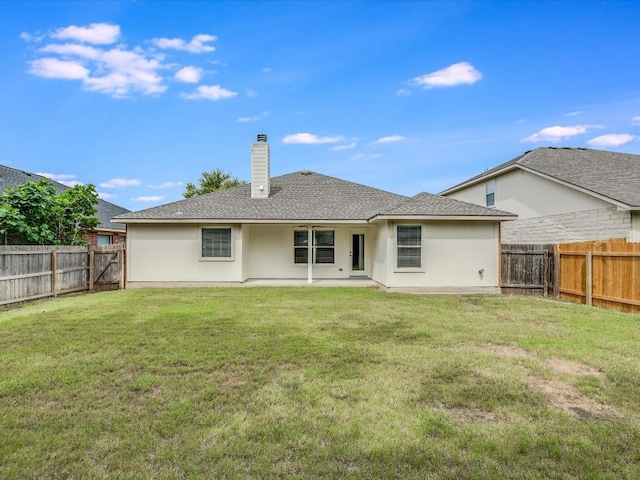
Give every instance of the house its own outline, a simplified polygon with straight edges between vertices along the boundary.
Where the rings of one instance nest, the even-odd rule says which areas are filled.
[[[631,242],[640,242],[640,155],[629,154],[581,148],[565,148],[543,147],[533,150],[441,192],[443,196],[492,208],[499,208],[518,214],[518,220],[504,223],[502,227],[502,243],[540,244],[574,242],[623,238]]]
[[[387,287],[478,287],[497,292],[499,283],[499,239],[500,221],[516,218],[513,214],[424,193],[411,198],[309,171],[300,171],[271,178],[269,145],[262,133],[251,149],[252,183],[116,217],[114,221],[127,224],[127,277],[129,286],[152,285],[156,282],[175,284],[185,283],[242,282],[252,279],[301,279],[310,283],[319,279],[369,278]]]
[[[96,228],[89,232],[85,240],[92,245],[103,245],[115,243],[124,243],[126,238],[126,226],[123,224],[112,222],[111,219],[118,215],[130,212],[129,210],[98,198],[97,211],[96,215],[100,223]],[[28,181],[36,181],[46,178],[39,175],[0,165],[0,191],[9,188],[14,188]],[[58,193],[70,187],[68,187],[58,182],[52,181]],[[5,244],[5,239],[1,237],[1,243]]]

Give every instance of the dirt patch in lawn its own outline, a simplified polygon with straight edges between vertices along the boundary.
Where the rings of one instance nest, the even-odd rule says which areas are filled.
[[[452,408],[445,411],[454,418],[458,424],[481,423],[500,423],[500,418],[495,413],[474,408]]]
[[[621,418],[621,414],[612,406],[604,404],[580,392],[577,388],[563,380],[543,378],[527,368],[528,372],[527,379],[530,385],[543,392],[548,399],[550,404],[572,416],[580,418],[593,420],[602,419]],[[480,345],[480,350],[492,353],[498,356],[508,358],[523,358],[536,360],[543,366],[548,367],[557,375],[567,375],[573,377],[592,376],[602,381],[606,381],[605,374],[594,367],[578,362],[565,359],[555,358],[547,360],[538,359],[533,353],[519,347],[495,345]]]

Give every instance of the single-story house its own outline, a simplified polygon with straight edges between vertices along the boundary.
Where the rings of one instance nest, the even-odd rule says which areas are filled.
[[[118,243],[125,243],[126,237],[126,226],[120,223],[112,222],[112,218],[118,215],[130,212],[130,210],[98,198],[97,211],[96,215],[100,223],[97,227],[89,232],[85,239],[90,245],[102,245]],[[46,178],[38,174],[26,172],[13,168],[0,165],[0,191],[9,188],[14,188],[28,181],[36,181]],[[67,186],[58,182],[51,180],[55,187],[58,193],[68,188]],[[1,243],[4,245],[7,239],[1,238]]]
[[[301,279],[311,283],[319,279],[369,278],[386,287],[477,287],[498,292],[499,276],[500,221],[516,218],[513,214],[425,193],[411,198],[309,171],[300,171],[271,178],[269,146],[262,133],[252,147],[252,183],[247,184],[116,217],[114,221],[127,224],[127,277],[129,286],[190,283],[243,282],[252,279]]]
[[[443,196],[492,208],[499,208],[518,214],[518,220],[503,223],[501,242],[539,244],[575,242],[624,238],[631,242],[640,242],[640,155],[580,148],[541,147],[524,153],[520,156],[471,178],[442,192]]]

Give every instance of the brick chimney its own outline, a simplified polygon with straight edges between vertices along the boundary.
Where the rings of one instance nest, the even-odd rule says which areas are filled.
[[[258,134],[256,142],[252,144],[251,155],[251,198],[268,198],[270,193],[270,160],[269,147],[266,134]]]

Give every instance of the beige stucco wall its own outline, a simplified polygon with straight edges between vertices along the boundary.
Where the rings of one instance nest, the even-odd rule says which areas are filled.
[[[242,281],[242,262],[243,252],[241,227],[237,225],[232,227],[233,251],[234,257],[232,261],[214,261],[201,258],[201,228],[221,225],[165,225],[136,224],[128,226],[127,245],[127,280],[133,282],[178,282],[182,281],[201,282],[212,282],[223,281],[238,282]]]
[[[428,287],[451,286],[472,287],[498,287],[498,224],[493,222],[390,222],[380,226],[377,252],[384,252],[388,261],[380,265],[379,276],[372,278],[389,287]],[[396,237],[395,228],[397,224],[422,224],[422,267],[416,270],[396,268]]]
[[[520,219],[562,214],[566,213],[601,209],[610,207],[611,203],[599,199],[566,186],[520,169],[517,169],[496,177],[495,198],[495,207],[518,215]],[[484,206],[486,202],[485,181],[462,190],[446,195],[452,198]]]
[[[419,271],[401,271],[396,268],[396,245],[395,222],[382,221],[372,225],[323,225],[335,231],[335,263],[331,265],[313,265],[313,279],[345,279],[351,277],[351,241],[353,233],[365,233],[365,274],[377,282],[390,287],[469,286],[498,286],[498,225],[491,222],[423,222],[422,267]],[[233,225],[233,259],[229,261],[213,261],[201,258],[201,228],[214,225],[130,225],[128,232],[128,282],[240,282],[250,279],[306,279],[308,272],[307,264],[296,265],[293,261],[293,230],[301,228],[296,225]]]
[[[254,224],[245,226],[246,266],[246,278],[263,278],[284,279],[307,278],[309,267],[305,264],[294,264],[293,231],[305,229],[295,225]],[[313,278],[321,279],[326,278],[336,279],[347,278],[351,277],[351,233],[365,233],[365,264],[369,276],[371,262],[373,257],[376,226],[346,226],[325,224],[322,229],[334,230],[335,252],[335,263],[331,265],[313,265]]]

